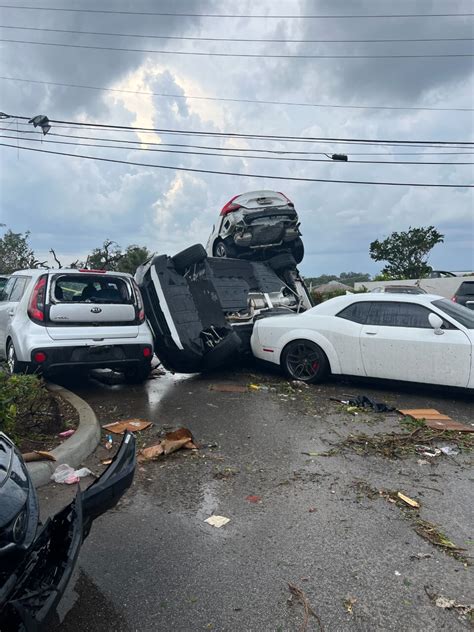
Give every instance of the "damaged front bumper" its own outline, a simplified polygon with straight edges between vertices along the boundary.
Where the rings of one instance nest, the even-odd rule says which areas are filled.
[[[79,488],[73,501],[43,525],[38,532],[33,543],[9,573],[0,568],[0,608],[0,631],[5,632],[13,632],[21,629],[27,632],[39,632],[47,629],[48,620],[55,610],[64,592],[73,572],[83,540],[88,536],[93,520],[114,506],[132,483],[136,462],[135,437],[130,433],[126,433],[119,449],[112,462],[105,472],[82,494]]]

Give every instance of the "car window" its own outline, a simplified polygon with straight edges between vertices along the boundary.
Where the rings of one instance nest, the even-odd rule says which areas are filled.
[[[433,305],[435,306],[452,318],[468,329],[474,329],[474,310],[471,310],[466,307],[445,299],[441,299],[439,300],[433,301]]]
[[[366,324],[371,325],[419,328],[431,328],[428,317],[430,313],[429,309],[415,303],[401,302],[373,301],[367,319]]]
[[[26,287],[31,277],[16,276],[16,282],[11,292],[9,299],[10,302],[19,302],[23,295]]]
[[[104,303],[127,304],[133,303],[133,297],[130,286],[125,279],[118,277],[81,274],[71,274],[58,276],[52,285],[51,294],[53,302],[58,303],[85,302],[99,302]]]
[[[456,293],[459,296],[465,296],[474,295],[474,282],[462,282],[460,286]]]
[[[4,301],[8,301],[10,295],[15,284],[17,277],[10,277],[7,282],[5,286],[0,294],[0,300],[4,302]]]
[[[362,324],[366,323],[367,316],[369,312],[371,303],[363,301],[364,302],[357,302],[347,307],[337,314],[337,317],[343,318],[350,321]]]

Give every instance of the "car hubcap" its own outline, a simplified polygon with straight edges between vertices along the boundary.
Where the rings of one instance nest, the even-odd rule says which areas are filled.
[[[10,374],[14,372],[15,364],[15,353],[13,345],[10,345],[8,352],[7,363]]]
[[[221,243],[217,245],[216,250],[216,256],[219,257],[225,257],[226,255],[226,253],[225,246]]]
[[[308,345],[300,342],[299,344],[291,348],[291,349],[287,356],[287,364],[290,374],[297,379],[303,380],[308,380],[316,376],[320,367],[320,359],[318,351]]]

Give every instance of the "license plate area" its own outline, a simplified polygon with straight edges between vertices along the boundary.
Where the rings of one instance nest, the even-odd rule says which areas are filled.
[[[102,346],[88,347],[81,347],[74,349],[71,356],[71,360],[74,362],[87,362],[117,360],[121,360],[125,359],[125,354],[122,348],[123,347],[110,345],[100,345]]]

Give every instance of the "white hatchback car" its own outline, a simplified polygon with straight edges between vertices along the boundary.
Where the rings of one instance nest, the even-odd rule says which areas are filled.
[[[474,389],[474,312],[440,296],[425,294],[416,295],[402,294],[398,295],[365,293],[338,297],[327,301],[301,314],[269,317],[255,322],[251,340],[252,351],[257,358],[279,364],[291,378],[311,383],[320,381],[330,373],[418,382]]]
[[[0,357],[6,358],[9,369],[12,373],[31,371],[54,372],[69,367],[86,369],[97,368],[111,368],[123,372],[127,381],[137,383],[146,379],[150,371],[153,348],[152,334],[146,322],[142,298],[139,289],[131,275],[127,274],[97,270],[60,269],[50,270],[33,269],[14,272],[0,294]]]

